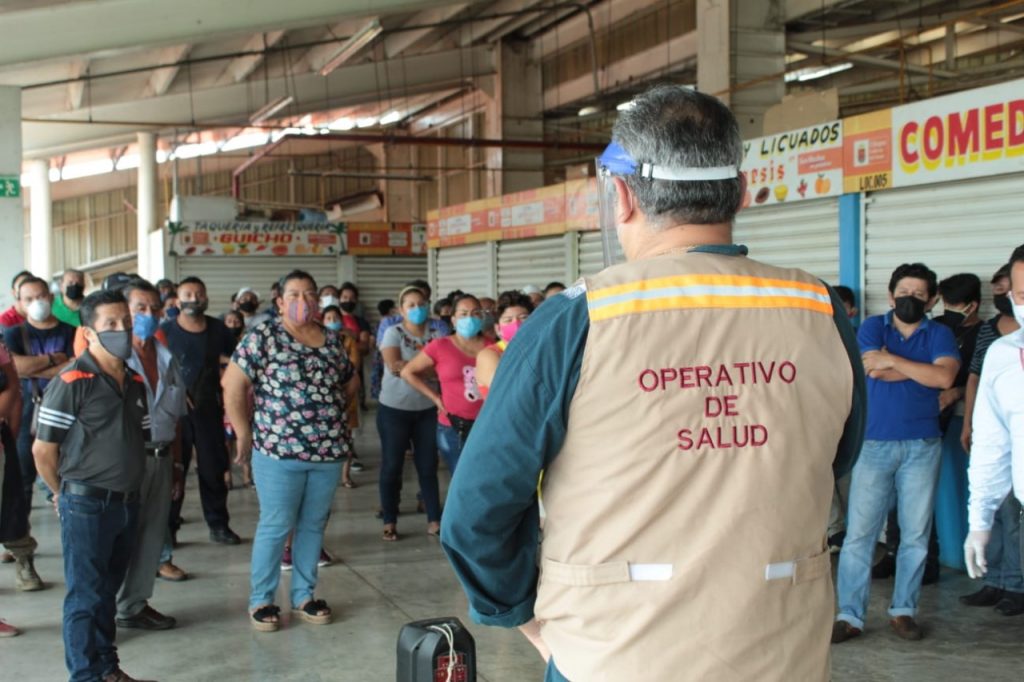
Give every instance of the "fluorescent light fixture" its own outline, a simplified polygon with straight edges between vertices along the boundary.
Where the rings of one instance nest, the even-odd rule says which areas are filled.
[[[140,158],[138,154],[125,154],[118,159],[115,165],[115,170],[119,171],[138,168],[140,164]]]
[[[108,173],[112,171],[114,166],[113,161],[108,158],[104,158],[78,163],[65,165],[61,170],[61,179],[67,180]]]
[[[627,111],[632,109],[635,105],[634,101],[630,100],[630,101],[623,102],[617,105],[616,109],[619,111]]]
[[[237,135],[226,142],[221,146],[221,151],[226,152],[255,147],[264,145],[270,140],[270,136],[266,133],[247,133]]]
[[[156,159],[158,164],[166,162],[170,157],[169,152],[163,149],[158,149],[156,153]]]
[[[341,117],[329,123],[328,126],[331,130],[346,131],[350,130],[356,127],[356,122],[352,119],[348,117]]]
[[[318,131],[320,135],[325,135],[330,133],[331,132],[329,128],[325,127],[321,127]]]
[[[264,122],[277,113],[289,105],[294,101],[294,97],[290,95],[286,95],[270,101],[254,113],[250,118],[250,124],[257,125]]]
[[[193,158],[215,154],[219,151],[219,146],[217,142],[207,141],[207,142],[183,144],[178,146],[172,154],[172,158],[185,159]]]
[[[807,67],[786,73],[784,78],[785,82],[804,82],[821,78],[853,68],[852,62],[845,62],[828,66],[820,67]]]
[[[584,117],[596,114],[600,112],[599,108],[595,106],[588,106],[581,108],[578,112],[578,117]]]
[[[324,65],[319,72],[321,76],[327,76],[372,42],[383,30],[378,20],[373,19],[343,43],[338,50]]]
[[[398,122],[403,118],[403,114],[397,111],[392,111],[388,113],[381,117],[380,122],[381,125],[390,125]]]
[[[356,127],[361,128],[366,128],[374,126],[378,124],[378,119],[372,116],[360,118],[356,120]]]

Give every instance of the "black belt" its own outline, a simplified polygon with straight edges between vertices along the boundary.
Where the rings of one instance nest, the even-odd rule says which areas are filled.
[[[62,489],[63,493],[103,499],[108,502],[121,501],[128,503],[136,502],[139,498],[139,493],[135,491],[124,493],[86,484],[67,481],[62,482]]]
[[[147,443],[145,447],[147,455],[157,458],[163,458],[168,456],[171,452],[169,443]]]

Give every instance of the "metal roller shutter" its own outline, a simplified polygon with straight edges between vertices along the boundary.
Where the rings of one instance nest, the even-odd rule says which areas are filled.
[[[434,300],[440,299],[452,291],[457,289],[480,296],[493,295],[493,271],[491,242],[471,245],[438,249],[437,257],[435,291]]]
[[[573,274],[570,270],[565,238],[561,236],[501,242],[498,244],[497,273],[498,293],[515,289],[519,290],[528,285],[533,285],[543,289],[549,282],[556,281],[567,283],[573,279]]]
[[[210,302],[209,315],[219,315],[230,309],[230,297],[245,285],[257,290],[261,300],[261,308],[269,303],[270,287],[273,281],[296,269],[305,270],[313,276],[319,286],[330,283],[337,283],[339,274],[338,257],[317,257],[305,256],[283,257],[179,257],[177,264],[177,281],[189,276],[197,276],[204,281]]]
[[[1024,241],[1024,173],[952,183],[946,183],[875,193],[869,196],[865,210],[865,308],[867,314],[881,314],[888,310],[888,283],[893,270],[904,262],[923,262],[936,272],[940,279],[959,273],[975,273],[987,285],[993,273],[1006,262],[1013,249]],[[983,316],[990,316],[993,311],[987,286],[983,288]]]
[[[604,269],[604,257],[601,234],[598,230],[594,232],[583,232],[579,234],[578,247],[579,276],[590,276],[596,274]]]
[[[733,241],[750,247],[750,258],[776,266],[803,269],[830,284],[837,284],[839,280],[839,216],[838,199],[830,199],[782,204],[764,208],[750,208],[740,211],[735,218]]]
[[[360,290],[360,299],[366,318],[375,325],[379,318],[377,304],[381,301],[387,299],[397,300],[398,294],[408,281],[415,279],[427,279],[427,260],[425,256],[357,256],[355,260],[355,282]]]

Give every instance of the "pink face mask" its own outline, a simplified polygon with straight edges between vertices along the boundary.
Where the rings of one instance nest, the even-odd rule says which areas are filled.
[[[293,324],[302,325],[310,322],[314,317],[315,312],[313,307],[308,304],[305,299],[291,300],[288,304],[286,312],[288,318]]]
[[[508,343],[514,337],[522,326],[522,321],[517,319],[509,323],[500,325],[499,326],[499,331],[503,340]]]

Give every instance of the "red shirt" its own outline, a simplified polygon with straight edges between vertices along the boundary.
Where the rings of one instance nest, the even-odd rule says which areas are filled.
[[[7,327],[15,327],[25,323],[26,318],[19,314],[13,305],[0,315],[0,325]]]
[[[443,337],[430,341],[422,352],[433,360],[441,388],[442,401],[447,412],[468,420],[475,420],[483,404],[482,398],[476,380],[476,358],[467,355],[460,350],[451,337]],[[447,416],[439,413],[438,420],[442,425],[452,426]]]

